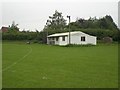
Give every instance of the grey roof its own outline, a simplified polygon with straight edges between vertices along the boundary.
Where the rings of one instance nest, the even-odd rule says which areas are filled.
[[[47,37],[51,37],[64,36],[69,36],[69,32],[64,32],[66,33],[58,33],[47,36]],[[89,34],[84,33],[80,31],[73,31],[75,32],[70,32],[70,35],[77,34],[83,34],[87,35]],[[89,36],[90,36],[91,35],[89,35]]]

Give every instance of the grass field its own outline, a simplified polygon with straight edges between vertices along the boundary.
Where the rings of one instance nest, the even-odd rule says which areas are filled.
[[[118,87],[118,46],[117,44],[113,44],[109,45],[102,44],[95,46],[87,46],[67,47],[54,46],[46,45],[34,44],[28,45],[24,43],[20,42],[4,42],[3,45],[3,88],[111,88]]]

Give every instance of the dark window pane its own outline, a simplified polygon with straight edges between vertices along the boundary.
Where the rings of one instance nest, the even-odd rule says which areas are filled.
[[[63,36],[62,39],[62,41],[65,41],[65,36]]]
[[[85,41],[85,37],[81,37],[81,41]]]

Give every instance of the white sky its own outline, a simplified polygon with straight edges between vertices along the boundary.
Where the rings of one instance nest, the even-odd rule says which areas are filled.
[[[66,16],[69,15],[71,16],[71,21],[75,21],[77,17],[79,18],[83,18],[87,19],[90,17],[94,17],[94,16],[98,17],[102,17],[106,15],[111,15],[114,20],[114,21],[118,26],[118,1],[120,0],[9,0],[9,2],[6,0],[4,0],[0,5],[0,7],[2,7],[2,24],[0,24],[0,26],[6,26],[11,25],[12,21],[15,21],[18,25],[19,23],[19,27],[22,31],[23,29],[28,30],[34,31],[36,29],[40,31],[43,29],[46,22],[49,16],[53,16],[52,15],[55,11],[56,10],[63,13],[64,18],[67,19]],[[1,17],[1,12],[0,15]],[[1,5],[2,3],[2,6]],[[1,11],[1,8],[0,9]]]

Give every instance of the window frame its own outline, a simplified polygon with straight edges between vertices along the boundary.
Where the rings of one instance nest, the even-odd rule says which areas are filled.
[[[85,36],[81,36],[81,41],[83,42],[87,41],[86,40]]]

